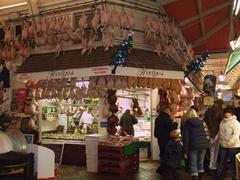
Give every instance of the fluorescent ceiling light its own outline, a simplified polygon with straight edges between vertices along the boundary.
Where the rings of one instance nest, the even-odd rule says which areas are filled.
[[[240,47],[240,37],[236,38],[238,39],[232,40],[229,42],[232,49],[232,50],[236,50],[235,49]]]
[[[21,2],[23,3],[18,3],[10,5],[5,6],[1,6],[0,9],[1,10],[15,7],[22,6],[27,4],[27,2]]]
[[[234,0],[233,9],[233,14],[236,16],[238,13],[240,9],[240,0]]]

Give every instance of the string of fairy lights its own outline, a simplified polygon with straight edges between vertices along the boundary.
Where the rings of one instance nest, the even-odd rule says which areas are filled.
[[[112,70],[112,74],[115,74],[118,66],[125,66],[130,52],[133,47],[133,32],[129,33],[127,40],[122,41],[118,46],[117,51],[113,53],[113,63],[114,67]],[[187,64],[187,70],[185,73],[186,78],[191,72],[192,72],[196,73],[201,70],[201,69],[209,58],[209,54],[207,53],[203,53],[198,57],[193,60],[188,66]]]

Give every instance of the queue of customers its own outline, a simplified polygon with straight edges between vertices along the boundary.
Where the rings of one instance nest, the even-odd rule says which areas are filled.
[[[236,172],[235,155],[240,152],[240,124],[233,112],[232,108],[228,107],[224,109],[222,107],[223,101],[217,100],[211,108],[206,111],[202,118],[199,117],[197,107],[193,106],[182,116],[180,132],[177,128],[177,123],[171,119],[171,110],[168,106],[162,107],[157,118],[156,118],[155,123],[154,136],[157,138],[160,151],[160,165],[157,172],[167,179],[172,180],[176,180],[181,179],[178,173],[184,166],[186,171],[190,174],[193,180],[201,180],[204,172],[207,168],[209,174],[219,179],[223,178],[226,174],[226,168],[227,160],[230,159],[232,170],[232,180],[236,179]],[[204,166],[207,159],[208,167]]]

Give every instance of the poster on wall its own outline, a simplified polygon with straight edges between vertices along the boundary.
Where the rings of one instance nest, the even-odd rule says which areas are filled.
[[[212,96],[207,96],[203,97],[203,105],[210,106],[212,106],[214,103],[214,97]]]

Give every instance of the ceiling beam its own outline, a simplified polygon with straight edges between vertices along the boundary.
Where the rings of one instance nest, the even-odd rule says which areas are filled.
[[[179,23],[180,27],[183,28],[187,25],[188,25],[196,21],[201,18],[202,18],[202,19],[211,14],[215,12],[231,5],[233,3],[231,2],[233,1],[229,0],[225,2],[220,4],[219,5],[214,7],[215,8],[210,9],[207,11],[206,11],[199,15],[194,16]]]
[[[202,7],[201,0],[197,0],[197,5],[198,11],[200,18],[200,23],[202,35],[203,37],[205,34],[205,28],[202,17]]]
[[[163,6],[174,2],[177,0],[160,0],[161,5],[163,5]]]
[[[29,9],[30,15],[38,15],[39,13],[38,4],[37,6],[38,0],[27,0]]]
[[[193,45],[191,46],[195,47],[199,46],[202,42],[206,40],[215,33],[224,27],[229,24],[230,21],[228,17],[227,19],[226,19],[219,24],[218,24],[214,27],[208,32],[203,36],[198,39],[194,42],[192,43]]]

